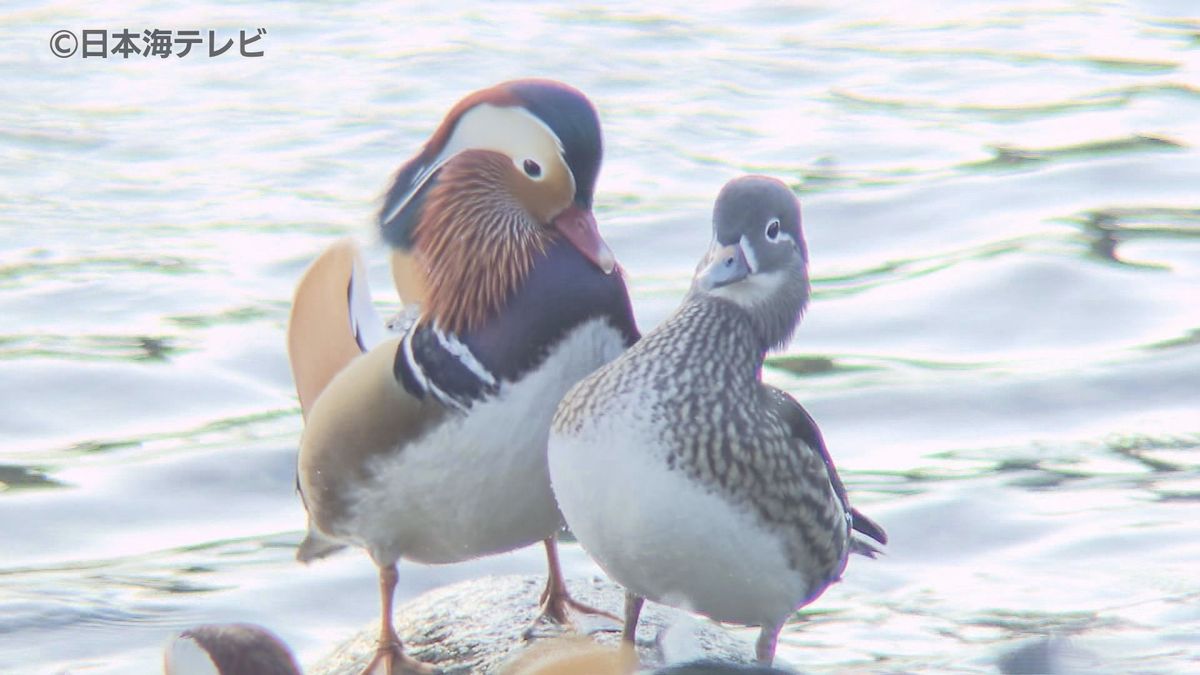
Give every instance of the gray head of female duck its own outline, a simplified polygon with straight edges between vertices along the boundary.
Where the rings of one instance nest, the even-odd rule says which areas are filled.
[[[723,187],[715,203],[713,214],[714,239],[710,249],[698,267],[688,299],[716,298],[730,302],[748,313],[759,339],[762,352],[785,345],[792,335],[807,304],[809,296],[808,255],[801,227],[800,205],[793,192],[779,180],[763,176],[750,175],[731,180]]]

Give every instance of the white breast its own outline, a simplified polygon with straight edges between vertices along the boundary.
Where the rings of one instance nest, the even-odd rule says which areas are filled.
[[[551,419],[558,402],[572,385],[619,354],[624,344],[623,336],[604,319],[595,319],[576,328],[554,347],[542,364],[517,382],[504,382],[496,396],[472,407],[465,415],[448,421],[414,443],[380,459],[369,468],[372,478],[355,496],[348,531],[357,533],[355,542],[371,551],[377,562],[394,561],[401,557],[427,563],[454,562],[523,547],[552,535],[561,523],[550,486],[546,458],[546,443]]]
[[[648,599],[701,613],[717,620],[750,625],[779,622],[801,604],[808,590],[802,577],[790,569],[784,547],[776,537],[760,527],[752,514],[727,502],[723,497],[687,477],[682,471],[667,469],[665,450],[658,443],[650,406],[633,395],[588,420],[578,434],[553,433],[549,442],[549,470],[558,503],[569,527],[589,554],[617,582]]]

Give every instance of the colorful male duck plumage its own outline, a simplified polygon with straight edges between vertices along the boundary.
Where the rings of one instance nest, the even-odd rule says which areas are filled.
[[[778,631],[795,609],[813,600],[840,577],[850,552],[875,553],[871,544],[851,538],[852,528],[884,544],[884,531],[852,508],[814,421],[793,397],[760,381],[765,353],[788,342],[808,301],[807,253],[801,230],[799,203],[783,182],[763,177],[742,177],[724,186],[714,207],[714,240],[680,309],[628,351],[575,386],[564,399],[554,419],[549,450],[551,480],[566,521],[587,552],[627,591],[625,638],[632,642],[643,598],[688,608],[721,621],[762,626],[756,654],[765,665],[772,662]]]
[[[474,93],[455,106],[421,153],[399,171],[379,216],[383,236],[394,248],[393,271],[400,294],[420,305],[401,335],[381,339],[367,296],[361,264],[351,244],[336,244],[312,264],[298,288],[289,329],[289,351],[306,420],[299,458],[299,487],[311,524],[298,556],[305,562],[348,543],[365,548],[379,567],[383,605],[379,651],[367,670],[383,664],[388,672],[427,672],[430,668],[405,654],[392,626],[391,607],[398,559],[445,564],[545,541],[551,570],[542,609],[560,621],[569,603],[558,567],[554,537],[562,522],[549,485],[545,451],[550,421],[557,403],[571,385],[616,356],[638,338],[623,277],[598,232],[590,206],[602,149],[598,116],[582,93],[555,82],[523,79]]]
[[[556,221],[557,229],[606,272],[611,272],[616,260],[597,232],[591,204],[603,149],[598,119],[590,102],[577,90],[546,80],[517,80],[475,92],[454,106],[421,151],[398,170],[379,213],[379,224],[384,238],[393,248],[393,273],[398,291],[405,303],[424,302],[430,283],[425,276],[438,270],[428,265],[431,260],[473,263],[479,253],[491,253],[489,262],[512,265],[505,254],[515,249],[499,247],[469,255],[443,255],[445,246],[456,243],[449,237],[437,237],[445,219],[470,218],[472,208],[495,212],[498,196],[518,220],[522,215],[513,197],[540,222]],[[511,274],[481,279],[485,281],[510,280]],[[465,234],[481,236],[493,233],[477,229]],[[481,176],[492,176],[492,181],[475,181]],[[497,296],[502,288],[488,288]],[[463,155],[464,151],[485,151]],[[495,194],[497,187],[507,194]]]

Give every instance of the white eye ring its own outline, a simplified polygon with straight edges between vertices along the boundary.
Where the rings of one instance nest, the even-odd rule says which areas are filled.
[[[766,224],[765,235],[768,241],[775,242],[779,240],[780,232],[780,218],[773,218]]]

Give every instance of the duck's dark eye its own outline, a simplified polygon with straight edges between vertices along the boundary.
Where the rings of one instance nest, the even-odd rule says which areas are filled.
[[[778,238],[780,231],[780,223],[779,219],[775,218],[768,222],[766,230],[766,236],[770,241],[774,241]]]
[[[528,176],[532,178],[536,178],[540,176],[542,172],[540,165],[535,161],[531,159],[525,159],[523,165],[523,169]]]

